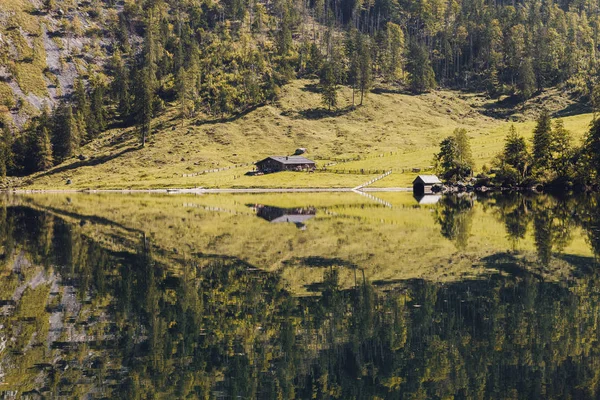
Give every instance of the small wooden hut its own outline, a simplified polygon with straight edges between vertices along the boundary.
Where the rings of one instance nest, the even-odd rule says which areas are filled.
[[[433,187],[437,185],[441,185],[442,183],[436,175],[419,175],[413,182],[413,193],[418,196],[421,196],[427,194],[433,194]]]

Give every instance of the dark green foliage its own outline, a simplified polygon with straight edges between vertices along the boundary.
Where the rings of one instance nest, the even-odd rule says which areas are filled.
[[[7,174],[14,168],[12,148],[13,144],[13,135],[10,128],[8,124],[5,120],[0,119],[0,178],[6,178]]]
[[[451,181],[456,181],[464,178],[472,174],[474,164],[470,144],[470,140],[465,129],[458,128],[454,131],[454,135],[443,140],[440,145],[440,152],[435,155],[434,161],[438,170],[442,175],[444,179]]]
[[[534,130],[533,143],[533,166],[539,171],[543,171],[544,169],[549,167],[552,159],[553,142],[551,118],[549,113],[547,110],[543,110],[541,114],[538,118],[536,126]]]
[[[326,61],[323,65],[320,76],[320,82],[322,98],[323,104],[327,106],[329,110],[337,106],[337,101],[338,80],[336,76],[334,63],[330,61]]]
[[[531,58],[527,57],[523,60],[522,59],[518,72],[518,88],[520,92],[522,99],[526,100],[532,97],[536,89],[535,75],[534,74]]]
[[[427,50],[423,44],[417,41],[412,41],[409,47],[409,51],[407,68],[409,75],[409,81],[411,90],[416,93],[420,93],[428,91],[436,86],[435,75]]]
[[[53,165],[52,145],[50,139],[50,134],[48,128],[44,126],[37,133],[35,144],[33,148],[35,155],[36,160],[35,161],[36,169],[40,171],[44,171],[52,167]]]
[[[238,113],[276,99],[282,85],[297,77],[320,77],[327,108],[337,107],[336,91],[342,83],[352,86],[353,96],[360,91],[360,103],[376,82],[394,85],[406,85],[415,93],[423,93],[437,86],[488,91],[491,95],[514,94],[526,101],[539,90],[555,85],[564,85],[587,98],[598,108],[598,96],[593,90],[598,58],[596,47],[597,15],[589,12],[596,6],[582,2],[532,0],[522,5],[459,0],[450,4],[431,2],[421,4],[391,0],[359,1],[352,0],[274,1],[238,0],[209,1],[167,0],[128,1],[119,9],[110,6],[119,2],[93,0],[86,6],[89,13],[106,33],[102,48],[110,59],[99,68],[91,67],[75,81],[72,97],[65,99],[71,106],[81,144],[96,138],[111,124],[138,125],[141,143],[150,136],[152,120],[168,105],[179,105],[183,120],[206,114],[222,117]],[[534,148],[535,161],[543,171],[564,175],[578,152],[553,149],[545,161]],[[70,37],[83,34],[83,26],[78,17],[65,32]],[[57,150],[54,157],[61,161],[69,151]],[[56,8],[53,1],[43,1],[46,9]],[[587,161],[588,153],[580,152],[579,162]],[[101,27],[103,18],[110,22]],[[114,18],[106,17],[116,11]]]
[[[54,152],[54,156],[57,160],[61,161],[67,158],[74,156],[78,150],[80,146],[82,138],[82,132],[74,115],[72,106],[69,104],[61,103],[56,110],[53,117],[52,138]],[[82,111],[80,115],[84,115]]]
[[[529,176],[531,164],[530,156],[525,139],[517,133],[514,125],[511,125],[510,130],[505,142],[504,149],[501,155],[497,160],[499,171],[496,175],[496,178],[499,183],[511,185],[519,185],[523,183],[525,179]]]
[[[586,180],[591,183],[598,184],[598,180],[600,177],[600,119],[595,119],[592,123],[592,125],[586,137],[584,147],[584,154],[587,160],[586,164],[590,167],[587,171],[588,176]]]

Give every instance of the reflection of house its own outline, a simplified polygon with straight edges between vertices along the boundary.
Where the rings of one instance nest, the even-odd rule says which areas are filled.
[[[304,228],[307,221],[316,215],[316,210],[314,207],[296,208],[282,208],[270,206],[258,205],[249,205],[254,208],[257,216],[262,218],[272,223],[294,223],[299,228]]]
[[[429,195],[415,196],[415,199],[418,201],[419,205],[432,205],[436,204],[441,200],[442,196],[440,195],[435,195],[431,194]]]
[[[437,176],[433,175],[419,175],[413,182],[413,191],[414,195],[419,196],[421,195],[433,193],[433,187],[437,185],[441,185],[442,183]]]
[[[290,171],[314,170],[316,166],[315,162],[302,156],[272,156],[256,163],[258,171],[265,173],[269,172]]]

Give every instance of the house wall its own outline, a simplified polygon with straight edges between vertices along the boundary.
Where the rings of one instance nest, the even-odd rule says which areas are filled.
[[[315,164],[285,164],[278,162],[274,160],[267,160],[261,162],[257,164],[257,169],[264,172],[269,171],[282,171],[286,170],[290,171],[303,170],[309,170],[315,168]]]

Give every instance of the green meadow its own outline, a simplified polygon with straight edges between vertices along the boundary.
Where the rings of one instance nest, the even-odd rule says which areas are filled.
[[[438,91],[417,96],[395,92],[377,91],[369,94],[364,106],[351,108],[351,89],[340,90],[340,110],[329,114],[320,105],[320,94],[315,90],[315,81],[297,80],[286,86],[278,101],[249,111],[237,117],[223,120],[212,120],[205,115],[181,122],[176,107],[170,108],[153,123],[153,134],[145,148],[139,148],[137,133],[133,128],[109,130],[81,150],[81,157],[74,157],[50,170],[32,176],[25,181],[29,189],[91,189],[216,188],[282,188],[299,187],[327,188],[356,187],[391,169],[393,174],[373,185],[384,187],[408,187],[414,178],[413,169],[428,170],[440,141],[458,128],[466,128],[472,140],[472,146],[478,169],[489,165],[501,149],[511,121],[484,115],[494,101],[481,96],[450,91]],[[327,170],[313,173],[281,173],[262,176],[245,176],[246,172],[252,171],[254,162],[271,155],[292,154],[297,147],[308,148],[307,156],[316,160],[319,168],[327,166]],[[564,117],[565,124],[577,141],[583,136],[591,119],[590,113]],[[530,138],[534,121],[515,122],[519,132]]]

